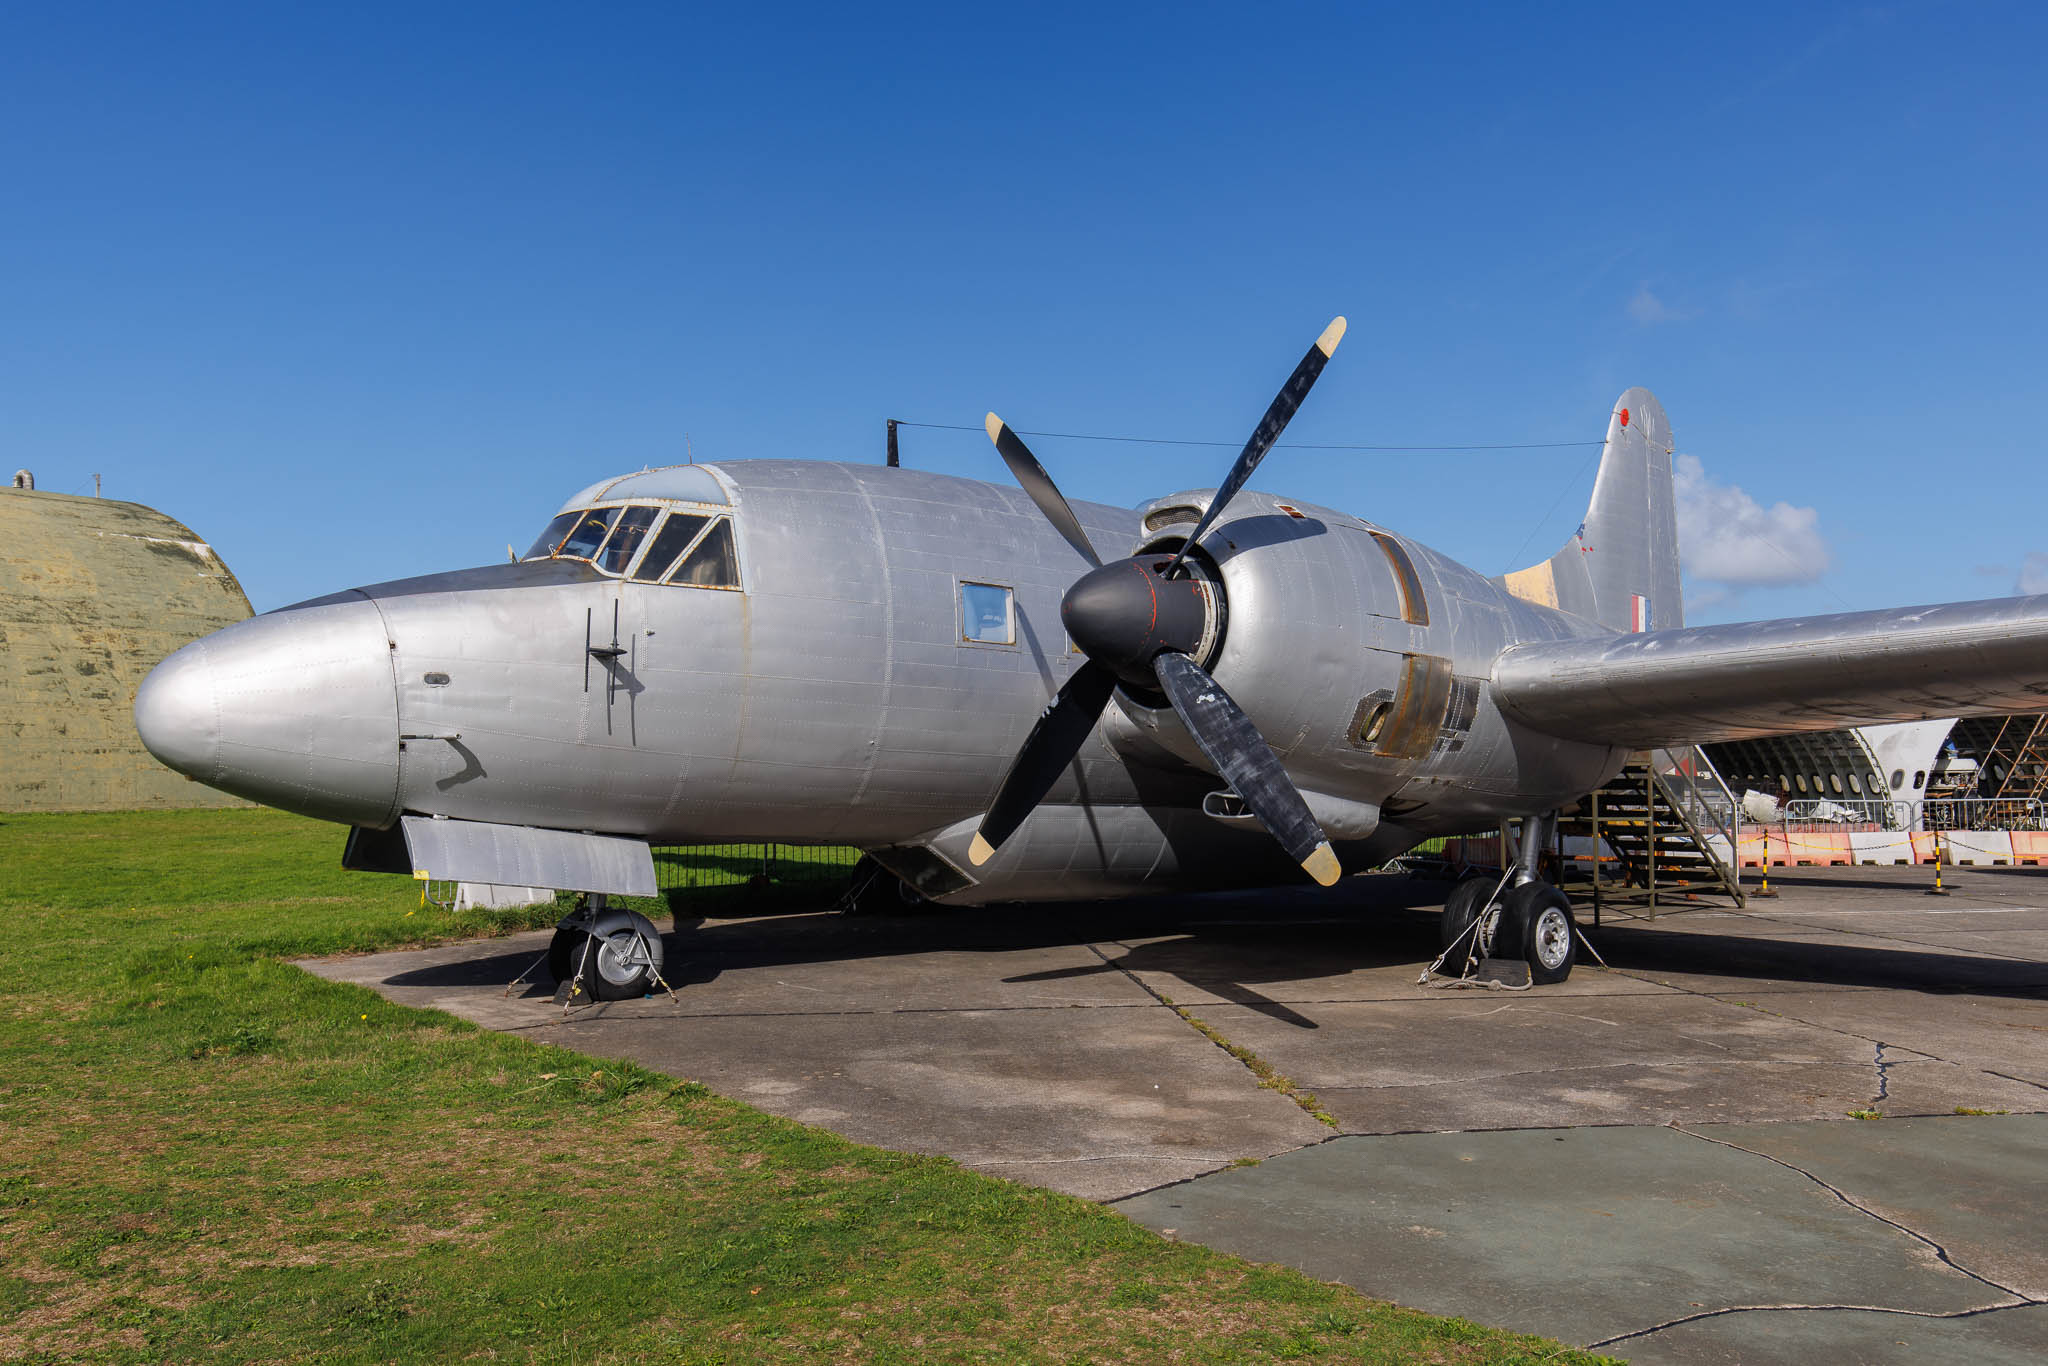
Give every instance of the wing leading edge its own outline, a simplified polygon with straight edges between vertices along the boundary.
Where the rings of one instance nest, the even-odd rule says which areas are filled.
[[[2048,595],[1520,644],[1503,651],[1493,667],[1494,697],[1503,710],[1532,729],[1556,736],[1635,748],[1704,743],[1917,719],[2048,710]]]

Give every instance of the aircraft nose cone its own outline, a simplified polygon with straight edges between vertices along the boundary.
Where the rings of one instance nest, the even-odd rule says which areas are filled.
[[[381,614],[369,599],[350,593],[255,617],[188,645],[168,657],[142,682],[133,711],[138,733],[150,752],[172,769],[234,795],[316,818],[370,826],[385,826],[397,815],[398,715],[389,644]]]
[[[1202,586],[1193,578],[1166,580],[1158,572],[1172,557],[1160,555],[1116,561],[1091,571],[1073,584],[1062,602],[1062,620],[1075,644],[1092,659],[1113,670],[1128,681],[1150,686],[1153,681],[1150,663],[1163,649],[1191,653],[1199,647],[1207,623],[1208,605]]]
[[[211,666],[202,640],[179,649],[157,666],[141,683],[134,706],[134,720],[138,734],[149,752],[167,766],[201,782],[213,783],[219,750],[219,716]]]

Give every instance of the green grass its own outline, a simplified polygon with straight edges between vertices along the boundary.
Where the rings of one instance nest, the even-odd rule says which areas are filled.
[[[1308,1360],[1387,1362],[1595,1361],[1557,1345],[1375,1303],[1342,1288],[1163,1239],[1096,1205],[965,1171],[948,1160],[887,1153],[754,1111],[691,1083],[503,1035],[302,973],[280,958],[446,940],[552,922],[555,909],[458,915],[419,905],[416,883],[340,870],[338,830],[266,811],[0,817],[0,907],[13,936],[0,979],[0,1360],[140,1362],[467,1359],[574,1362]]]

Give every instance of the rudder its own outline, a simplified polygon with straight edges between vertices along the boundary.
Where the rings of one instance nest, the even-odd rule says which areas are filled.
[[[1517,597],[1582,616],[1620,632],[1676,628],[1684,624],[1672,465],[1673,443],[1668,419],[1657,399],[1644,387],[1626,390],[1613,409],[1587,515],[1563,549],[1543,563],[1504,575],[1500,582]]]

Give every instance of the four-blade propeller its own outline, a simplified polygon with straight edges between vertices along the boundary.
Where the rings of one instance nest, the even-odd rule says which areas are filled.
[[[1278,842],[1319,883],[1331,886],[1342,872],[1331,846],[1279,759],[1242,710],[1196,658],[1212,618],[1211,587],[1192,577],[1185,558],[1276,442],[1344,335],[1345,320],[1339,316],[1318,338],[1277,395],[1186,541],[1174,555],[1145,555],[1103,563],[1059,489],[1020,438],[992,412],[986,427],[1006,465],[1051,524],[1093,568],[1070,588],[1061,605],[1067,632],[1087,659],[1044,711],[1014,759],[971,845],[970,858],[979,867],[1015,832],[1075,758],[1119,682],[1163,694],[1206,756]]]

